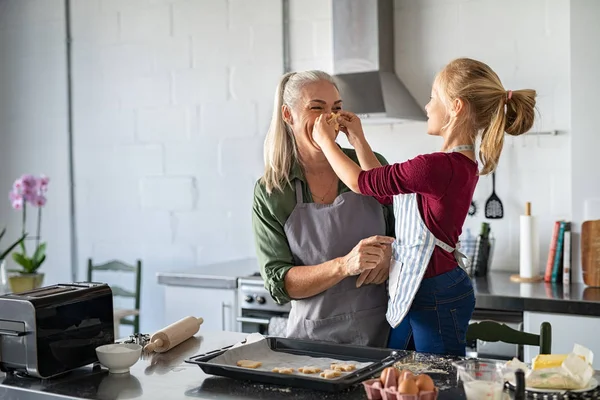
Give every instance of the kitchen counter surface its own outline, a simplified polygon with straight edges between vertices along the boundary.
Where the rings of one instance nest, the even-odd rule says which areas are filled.
[[[74,371],[64,377],[46,381],[12,375],[6,376],[0,372],[0,399],[39,400],[64,399],[99,399],[104,400],[127,399],[158,399],[162,400],[193,399],[223,399],[236,400],[241,399],[272,400],[291,397],[299,400],[336,399],[342,400],[367,399],[361,384],[340,393],[330,393],[253,383],[206,375],[198,366],[183,362],[186,358],[230,345],[243,340],[247,334],[228,332],[202,332],[166,353],[149,355],[139,360],[131,369],[129,374],[111,375],[102,367],[91,368],[91,366]],[[458,400],[466,398],[461,385],[457,385],[456,373],[448,360],[434,357],[444,365],[449,366],[445,374],[430,374],[440,389],[439,400]]]
[[[573,283],[567,287],[560,285],[542,282],[536,283],[517,283],[510,281],[510,276],[515,272],[490,272],[487,277],[473,278],[476,301],[476,308],[496,310],[542,312],[588,316],[600,316],[600,288],[588,287],[581,283]],[[237,278],[251,275],[259,270],[257,259],[249,258],[216,264],[203,266],[182,271],[164,272],[157,273],[158,283],[164,285],[209,288],[232,289],[237,287]]]
[[[161,272],[157,273],[157,279],[159,284],[173,286],[226,289],[233,289],[237,288],[237,278],[250,275],[259,271],[258,261],[254,258],[249,258],[208,265],[206,265],[179,271]]]
[[[510,280],[510,276],[515,273],[503,272],[490,272],[487,277],[474,278],[474,285],[477,309],[483,309],[538,312],[592,316],[600,316],[600,288],[589,287],[579,283],[573,283],[566,287],[559,285],[542,282],[536,283],[515,283]]]

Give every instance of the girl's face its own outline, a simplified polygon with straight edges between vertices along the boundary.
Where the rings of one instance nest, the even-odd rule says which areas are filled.
[[[440,136],[442,132],[442,128],[448,123],[450,116],[446,107],[439,95],[438,86],[437,81],[432,88],[430,100],[428,104],[425,107],[428,119],[427,124],[427,133],[430,135]]]

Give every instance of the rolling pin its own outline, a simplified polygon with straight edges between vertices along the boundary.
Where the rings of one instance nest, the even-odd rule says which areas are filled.
[[[167,351],[193,336],[199,331],[200,326],[203,322],[203,318],[197,318],[190,316],[188,316],[158,331],[151,336],[149,343],[144,346],[144,350],[148,352],[153,352],[162,353]]]

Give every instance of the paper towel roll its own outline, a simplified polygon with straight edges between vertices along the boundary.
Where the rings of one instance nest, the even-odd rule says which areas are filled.
[[[530,215],[522,215],[520,218],[520,265],[519,274],[521,278],[532,278],[539,275],[539,253],[537,235],[537,229],[535,217]]]

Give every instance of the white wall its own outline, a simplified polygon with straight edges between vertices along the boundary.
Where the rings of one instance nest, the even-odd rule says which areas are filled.
[[[571,117],[573,132],[571,148],[571,166],[573,178],[571,187],[573,199],[573,213],[574,231],[579,234],[582,221],[589,219],[600,219],[600,169],[596,167],[594,162],[598,157],[597,150],[600,146],[600,136],[598,132],[598,94],[600,90],[600,81],[598,77],[597,67],[600,63],[600,47],[596,45],[590,45],[590,38],[600,38],[600,27],[597,22],[600,17],[600,2],[592,0],[578,0],[571,2],[571,64]],[[580,258],[580,253],[576,251],[573,265],[579,266]],[[578,235],[574,237],[578,240]]]
[[[275,88],[283,67],[281,2],[272,0],[106,1],[77,0],[73,2],[75,134],[76,195],[80,265],[83,269],[86,257],[102,260],[117,258],[133,262],[138,256],[143,262],[141,331],[146,332],[162,327],[163,292],[156,282],[156,272],[178,269],[254,255],[251,221],[251,204],[254,184],[262,172],[262,141],[268,125]]]
[[[0,0],[0,227],[8,226],[7,234],[0,243],[0,249],[5,250],[9,243],[18,237],[21,229],[21,213],[12,210],[8,197],[13,181],[24,173],[45,174],[50,177],[48,200],[42,215],[42,240],[48,241],[47,258],[39,271],[46,274],[45,283],[67,282],[71,280],[70,267],[71,263],[70,242],[67,117],[66,54],[63,0]],[[28,219],[27,232],[35,237],[37,216],[32,214]],[[8,268],[18,267],[9,256]],[[32,254],[34,243],[29,241],[28,250]]]
[[[429,97],[431,83],[437,71],[453,58],[465,56],[482,60],[496,70],[507,89],[533,88],[537,90],[540,118],[534,127],[538,131],[556,129],[568,132],[555,137],[532,136],[507,139],[496,177],[496,192],[504,204],[505,219],[490,222],[497,241],[494,269],[518,270],[519,215],[523,213],[525,202],[532,201],[532,211],[539,218],[541,262],[544,266],[554,220],[571,216],[571,200],[569,189],[571,182],[570,137],[569,48],[569,0],[548,1],[540,0],[523,1],[465,0],[395,0],[395,29],[396,71],[418,102],[425,105]],[[331,1],[315,1],[308,5],[302,0],[292,0],[292,53],[293,69],[317,68],[332,72]],[[426,136],[424,122],[403,125],[367,126],[366,131],[373,148],[381,153],[391,162],[403,161],[420,153],[436,151],[442,143],[438,139]],[[491,193],[491,176],[481,178],[474,196],[480,210],[475,217],[469,217],[466,224],[475,235],[484,219],[483,205]]]

